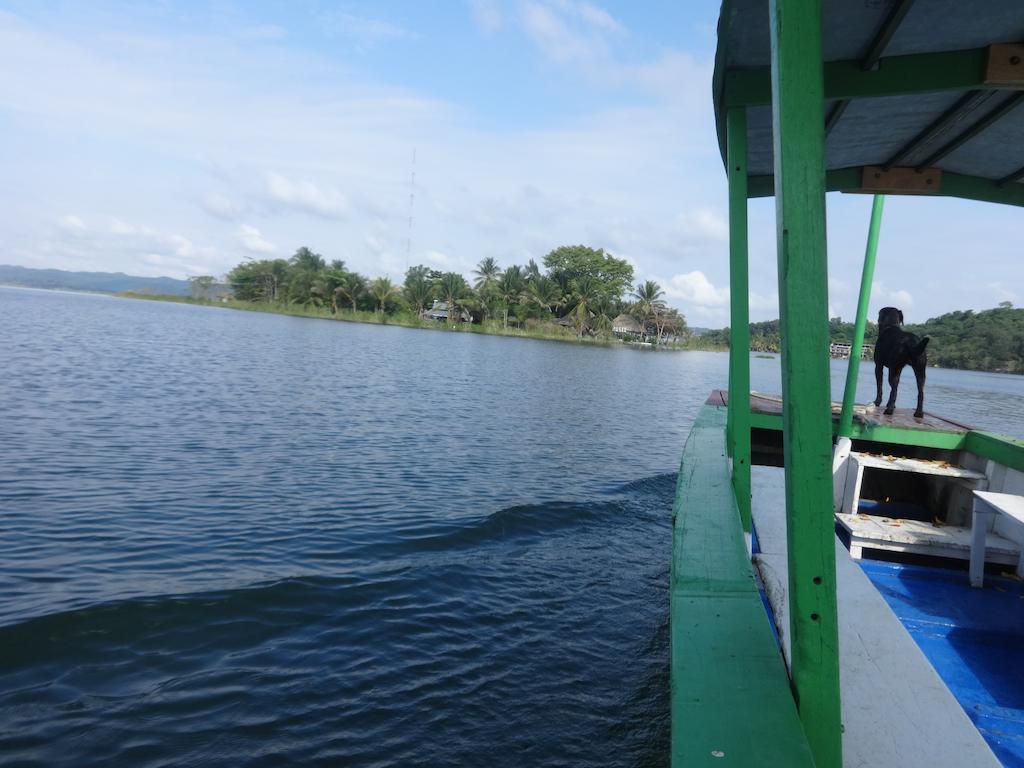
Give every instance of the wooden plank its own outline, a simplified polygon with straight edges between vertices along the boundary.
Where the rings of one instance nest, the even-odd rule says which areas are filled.
[[[980,490],[975,490],[974,495],[995,510],[1019,522],[1024,524],[1024,497],[1019,495]]]
[[[865,166],[862,170],[860,191],[868,193],[921,194],[934,194],[941,188],[942,172],[939,168],[929,168],[919,171],[912,167],[894,167],[887,170],[879,166]]]
[[[844,730],[844,765],[848,768],[865,768],[869,766],[900,766],[904,768],[995,768],[999,763],[982,737],[889,606],[837,540],[835,546],[838,600],[842,722]],[[757,467],[754,476],[754,523],[763,554],[754,556],[772,607],[786,659],[789,655],[788,579],[782,481],[780,471]]]
[[[783,452],[786,475],[786,501],[793,650],[790,670],[800,715],[818,768],[838,768],[842,763],[837,626],[832,519],[819,513],[830,509],[832,496],[829,349],[825,180],[824,89],[822,69],[822,0],[768,0],[772,82],[772,135],[776,205],[776,251],[779,294],[783,421]]]
[[[984,77],[984,82],[988,85],[992,85],[1004,88],[1024,89],[1024,44],[1018,43],[1004,43],[989,46]]]
[[[987,483],[987,478],[984,473],[969,469],[952,465],[944,461],[907,458],[903,457],[876,455],[856,451],[851,453],[851,458],[865,467],[946,477],[982,483]]]
[[[968,560],[971,548],[971,530],[965,527],[953,526],[936,526],[927,522],[863,514],[841,513],[836,515],[837,522],[856,540],[855,545],[877,549]],[[1020,556],[1020,545],[989,531],[985,540],[988,561],[1015,564]]]
[[[671,758],[673,766],[757,765],[762,766],[813,766],[813,761],[796,708],[783,662],[755,583],[729,475],[725,444],[726,408],[705,406],[692,427],[683,455],[674,507],[670,621],[671,655]]]
[[[860,424],[862,429],[877,427],[894,427],[907,430],[926,431],[945,431],[963,434],[971,430],[970,426],[927,412],[920,419],[913,417],[913,408],[897,408],[892,415],[886,416],[881,408],[877,408],[873,406],[854,406],[855,431]],[[750,396],[750,412],[755,415],[781,416],[783,409],[783,401],[781,396],[753,391]],[[728,393],[723,390],[714,390],[708,399],[707,404],[719,404],[719,397],[724,404],[728,404]],[[841,411],[841,403],[832,402],[833,420],[837,420]]]
[[[746,395],[750,390],[748,231],[747,166],[747,128],[746,107],[731,109],[727,114],[728,177],[729,191],[730,306],[729,391]],[[744,530],[749,532],[751,527],[750,467],[751,463],[750,414],[744,397],[737,397],[729,407],[727,431],[732,462],[732,480]]]

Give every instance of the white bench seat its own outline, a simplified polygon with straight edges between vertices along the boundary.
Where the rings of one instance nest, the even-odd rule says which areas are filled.
[[[979,490],[975,490],[970,544],[970,582],[973,587],[983,587],[984,563],[993,560],[990,541],[994,538],[1003,539],[992,532],[996,517],[1001,515],[1014,526],[1024,527],[1024,497],[1018,495]],[[1017,575],[1024,578],[1024,552],[1020,552],[1015,562],[1017,566]]]
[[[864,548],[966,560],[972,556],[972,529],[955,526],[937,526],[928,522],[863,514],[838,513],[836,517],[837,522],[850,536],[850,556],[859,560]],[[1021,547],[1014,542],[990,531],[986,531],[984,548],[988,562],[1016,565],[1020,559]]]

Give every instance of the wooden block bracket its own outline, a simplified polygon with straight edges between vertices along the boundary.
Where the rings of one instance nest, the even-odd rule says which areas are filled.
[[[936,194],[941,187],[942,171],[937,168],[928,168],[920,171],[912,167],[894,167],[887,170],[879,166],[866,166],[862,169],[861,192],[872,193],[917,194]]]
[[[1024,43],[1004,43],[989,46],[988,51],[984,81],[986,85],[995,86],[1003,88],[1024,89]]]

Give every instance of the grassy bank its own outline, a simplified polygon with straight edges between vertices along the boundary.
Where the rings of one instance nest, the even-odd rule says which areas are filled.
[[[123,292],[116,295],[126,298],[188,304],[329,320],[404,327],[458,333],[473,333],[605,346],[621,345],[650,350],[654,345],[625,344],[610,333],[580,338],[575,331],[550,323],[541,323],[527,328],[503,327],[500,320],[487,320],[480,324],[462,323],[453,326],[422,319],[411,313],[399,313],[387,314],[339,308],[336,314],[329,308],[282,303],[249,302],[230,299],[224,301],[169,295]],[[657,349],[724,351],[724,346],[701,344],[699,337],[686,344],[661,344]]]

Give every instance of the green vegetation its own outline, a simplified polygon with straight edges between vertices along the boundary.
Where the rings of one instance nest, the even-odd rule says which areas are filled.
[[[474,268],[472,285],[461,273],[436,271],[420,264],[409,269],[401,286],[386,277],[370,278],[348,269],[343,261],[331,261],[303,246],[289,259],[269,259],[243,262],[230,271],[226,278],[234,297],[217,294],[218,281],[208,276],[190,278],[191,297],[159,297],[168,300],[215,304],[235,308],[333,319],[543,338],[609,343],[619,340],[644,342],[652,345],[681,347],[691,340],[684,317],[662,301],[663,291],[653,280],[637,286],[632,293],[633,269],[628,263],[601,250],[579,245],[556,248],[543,259],[544,269],[534,261],[502,269],[493,258],[485,258]],[[133,293],[134,298],[157,298]]]
[[[242,262],[228,273],[226,285],[206,275],[188,279],[191,296],[154,296],[147,292],[126,292],[135,297],[212,304],[234,308],[350,321],[600,343],[623,341],[690,349],[723,350],[729,347],[729,328],[692,334],[680,312],[666,305],[661,287],[653,280],[634,285],[632,266],[602,250],[579,245],[557,247],[543,258],[543,268],[532,259],[525,265],[511,265],[502,269],[492,257],[482,259],[474,269],[472,282],[456,272],[441,272],[422,265],[410,267],[401,286],[384,276],[373,279],[348,269],[342,260],[331,261],[303,246],[291,258]],[[929,362],[940,367],[1024,373],[1024,311],[1005,301],[992,310],[952,312],[905,328],[919,336],[930,335]],[[780,352],[779,320],[750,323],[750,349],[757,354]],[[830,341],[850,343],[854,325],[837,317],[830,320]],[[878,327],[868,321],[864,343],[874,344]]]
[[[998,307],[978,312],[968,310],[951,312],[918,324],[907,324],[904,329],[920,336],[931,336],[931,342],[928,348],[929,363],[941,367],[1013,373],[1024,373],[1024,309],[1013,308],[1011,302],[1002,302]],[[750,349],[755,352],[779,352],[779,320],[750,323]],[[854,325],[837,317],[830,320],[830,338],[832,342],[851,343]],[[729,328],[705,333],[700,339],[709,348],[728,348]],[[865,344],[873,344],[877,338],[877,326],[868,320],[865,336]]]
[[[1014,373],[1024,373],[1024,309],[1014,308],[1010,302],[1002,302],[997,308],[976,312],[971,310],[951,312],[917,325],[906,325],[907,330],[919,335],[929,335],[932,340],[928,348],[929,362],[946,367]]]

